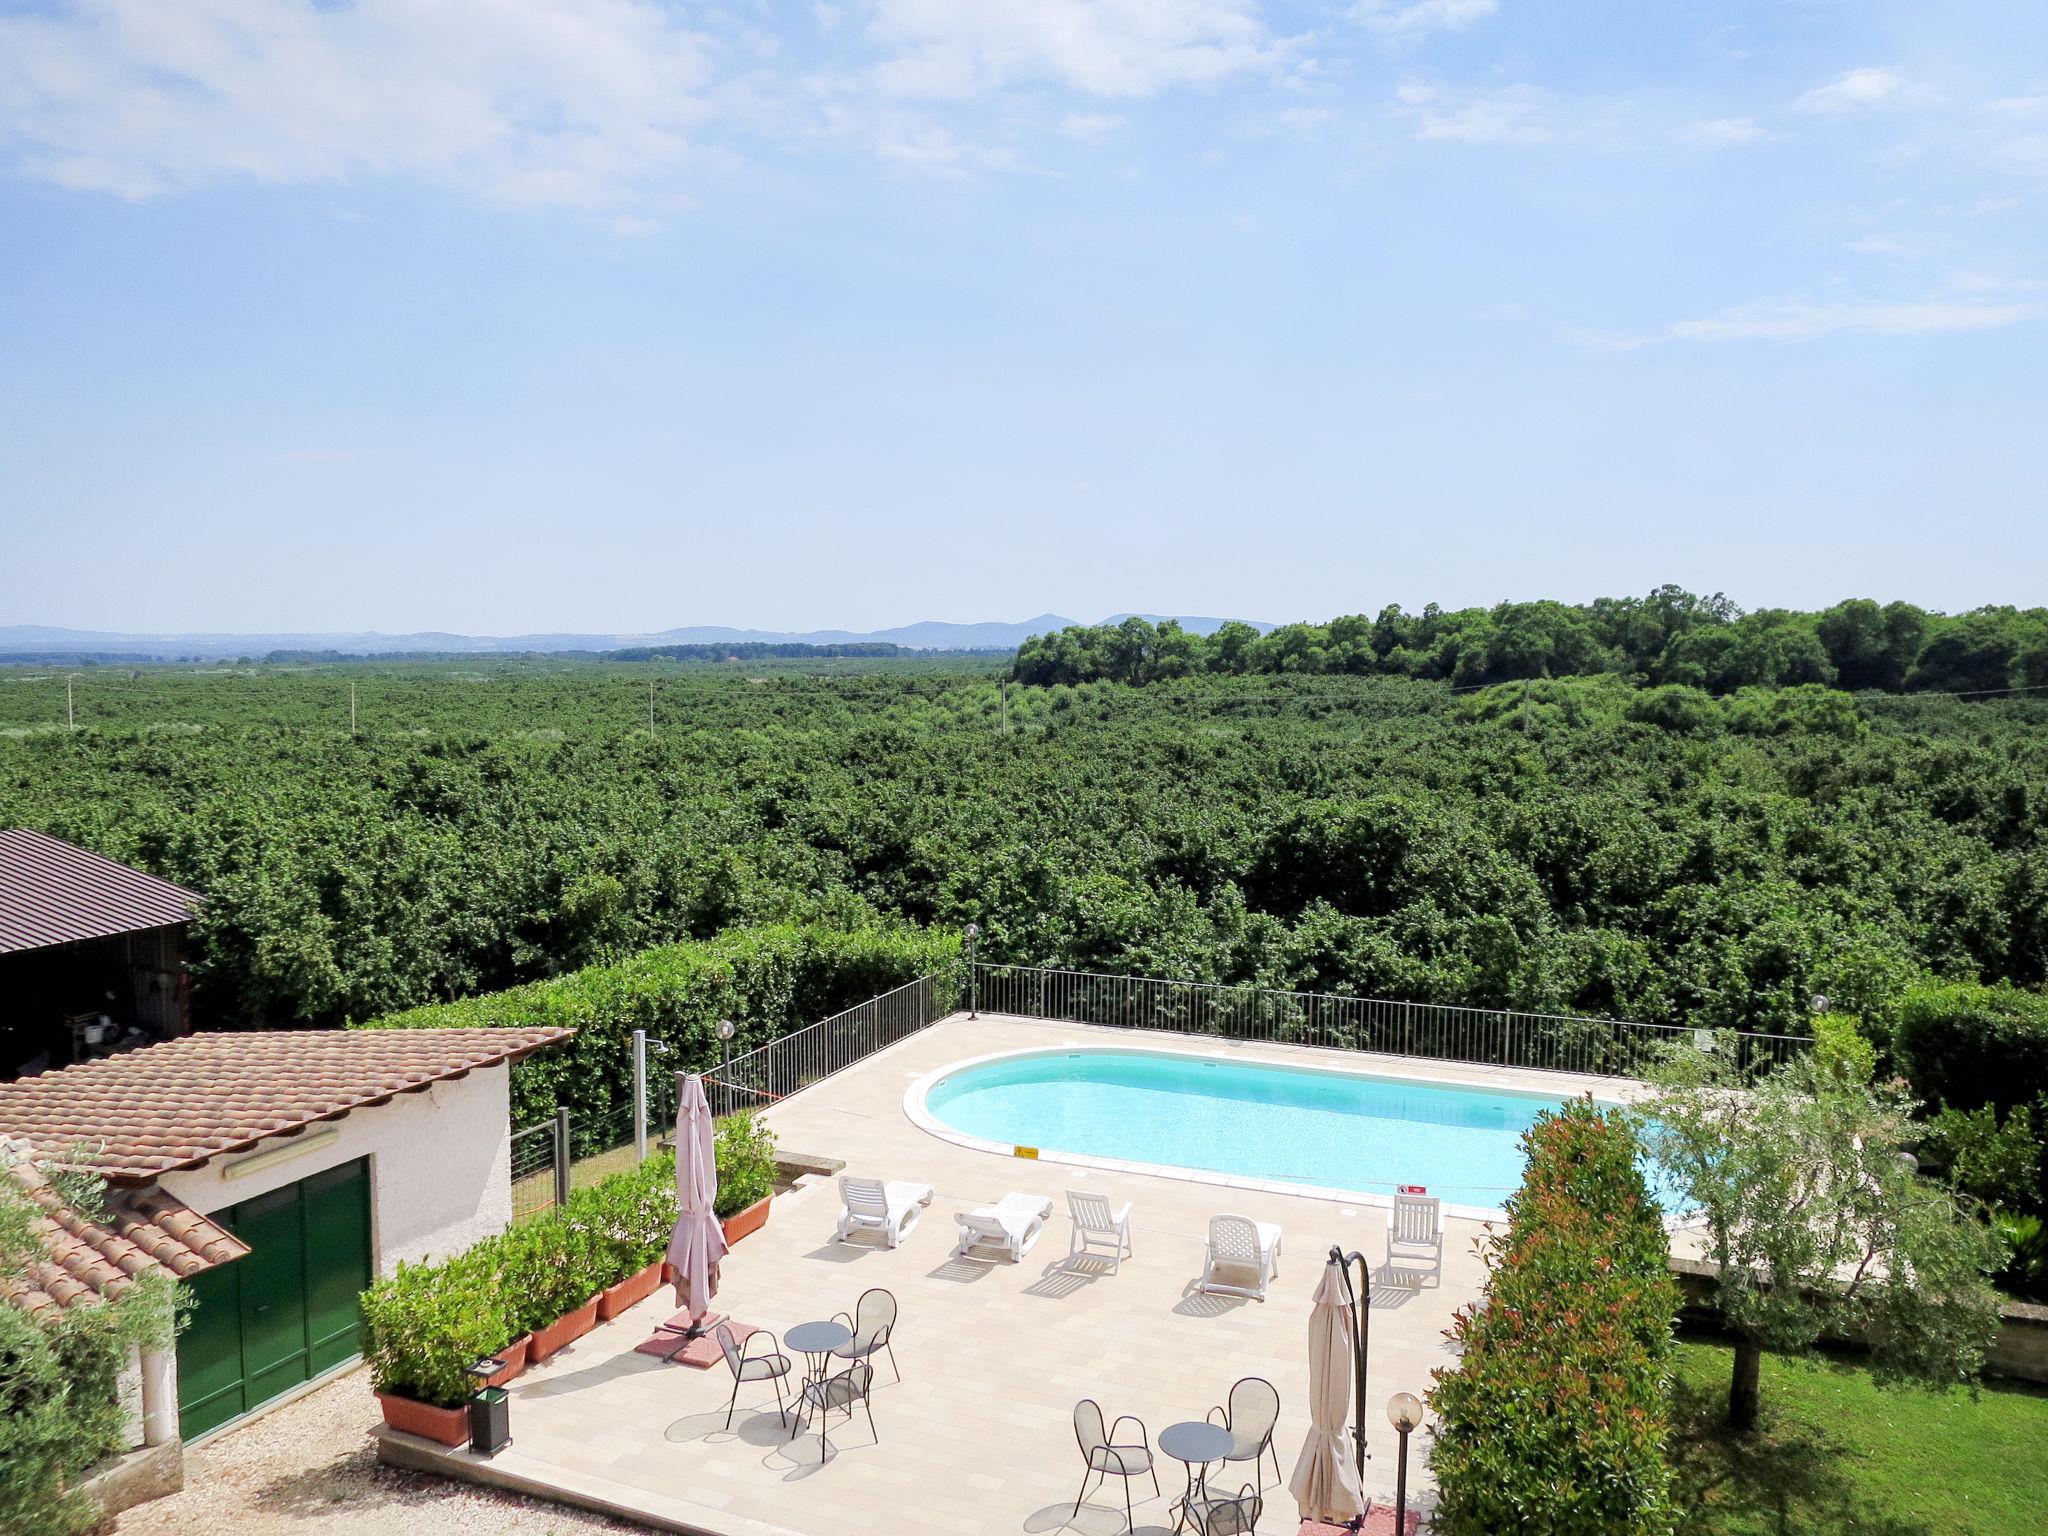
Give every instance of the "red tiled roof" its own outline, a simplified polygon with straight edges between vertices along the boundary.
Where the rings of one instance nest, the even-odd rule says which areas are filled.
[[[173,1170],[201,1166],[215,1156],[245,1150],[260,1142],[482,1068],[520,1058],[573,1033],[561,1028],[459,1028],[273,1031],[197,1034],[0,1086],[0,1127],[29,1140],[43,1159],[78,1155],[114,1183],[143,1184]]]
[[[0,829],[0,953],[29,950],[189,922],[199,894],[29,828]]]
[[[135,1276],[160,1272],[179,1279],[248,1254],[248,1247],[220,1227],[158,1189],[109,1191],[104,1213],[90,1218],[71,1206],[29,1157],[29,1143],[0,1139],[0,1178],[12,1177],[41,1211],[31,1226],[43,1253],[22,1269],[0,1276],[0,1299],[31,1313],[64,1309],[120,1293]]]

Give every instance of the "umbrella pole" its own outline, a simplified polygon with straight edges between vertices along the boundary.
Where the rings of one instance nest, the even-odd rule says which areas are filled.
[[[1354,1322],[1354,1450],[1361,1491],[1364,1483],[1364,1465],[1368,1457],[1365,1434],[1366,1374],[1371,1301],[1369,1264],[1362,1254],[1356,1251],[1347,1254],[1334,1244],[1329,1253],[1329,1261],[1338,1265],[1343,1275]],[[1363,1512],[1348,1523],[1353,1531],[1361,1528],[1365,1517]],[[1357,1268],[1358,1282],[1353,1280],[1353,1265]]]

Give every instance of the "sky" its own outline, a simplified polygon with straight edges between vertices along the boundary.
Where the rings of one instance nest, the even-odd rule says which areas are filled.
[[[689,623],[801,629],[1141,610],[1284,620],[1685,585],[1754,607],[1902,597],[1947,610],[2048,597],[2048,7],[2035,0],[1329,0],[865,0],[812,4],[565,0],[0,0],[0,621],[125,630],[649,631]]]

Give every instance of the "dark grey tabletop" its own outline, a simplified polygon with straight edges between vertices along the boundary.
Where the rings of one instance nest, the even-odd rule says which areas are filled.
[[[1212,1423],[1201,1421],[1189,1421],[1170,1425],[1160,1431],[1158,1437],[1159,1446],[1169,1456],[1189,1464],[1205,1463],[1222,1459],[1231,1448],[1233,1441],[1228,1431]]]
[[[806,1354],[822,1354],[830,1352],[851,1341],[852,1333],[844,1324],[831,1321],[814,1321],[795,1325],[786,1330],[783,1337],[788,1346]]]

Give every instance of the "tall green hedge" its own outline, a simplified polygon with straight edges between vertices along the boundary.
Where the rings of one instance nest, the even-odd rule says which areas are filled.
[[[1578,1100],[1540,1119],[1523,1139],[1529,1160],[1522,1187],[1508,1202],[1509,1228],[1491,1239],[1490,1276],[1482,1302],[1457,1314],[1450,1334],[1463,1353],[1458,1367],[1438,1370],[1430,1397],[1439,1425],[1430,1456],[1441,1498],[1431,1527],[1445,1536],[1492,1536],[1505,1531],[1541,1532],[1546,1536],[1665,1536],[1675,1517],[1666,1458],[1672,1323],[1678,1302],[1660,1215],[1636,1164],[1637,1142],[1624,1117]]]
[[[631,1110],[631,1032],[640,1028],[669,1049],[653,1054],[652,1071],[704,1070],[721,1059],[715,1024],[730,1017],[739,1028],[731,1049],[736,1055],[928,973],[957,970],[958,935],[906,927],[847,929],[791,924],[730,929],[711,939],[649,949],[614,964],[587,967],[554,979],[377,1018],[352,1027],[386,1028],[564,1026],[578,1031],[569,1045],[538,1053],[512,1069],[512,1118],[516,1127],[537,1123],[566,1104],[575,1123],[608,1126]]]
[[[2004,1111],[2048,1093],[2048,995],[2013,987],[1958,983],[1915,987],[1903,999],[1895,1040],[1896,1056],[1918,1095],[1925,1103],[1971,1110],[1990,1103]]]

